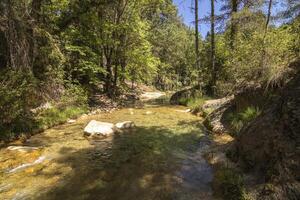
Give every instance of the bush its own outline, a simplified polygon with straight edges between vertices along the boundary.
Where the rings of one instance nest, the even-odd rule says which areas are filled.
[[[65,122],[69,119],[71,118],[75,118],[78,116],[87,112],[88,108],[87,101],[88,103],[88,98],[87,94],[84,89],[77,85],[72,84],[68,83],[63,94],[58,103],[53,103],[54,107],[39,112],[35,118],[37,122],[37,126],[39,130],[42,129],[42,130],[57,125],[61,124]]]
[[[32,109],[38,107],[43,101],[43,99],[39,97],[36,80],[31,73],[16,71],[2,71],[0,79],[0,124],[0,140],[8,140],[13,139],[24,133],[32,133],[38,131],[66,122],[69,118],[73,118],[86,112],[88,107],[87,104],[88,99],[85,91],[80,87],[76,85],[68,84],[62,96],[59,100],[59,103],[53,104],[53,107],[45,110],[41,109],[37,112],[33,112]]]
[[[23,132],[30,131],[32,127],[33,120],[33,116],[30,111],[30,110],[34,105],[36,101],[35,84],[34,79],[31,73],[24,71],[13,71],[2,71],[0,74],[0,124],[0,139],[5,139],[14,136]]]
[[[235,170],[230,168],[222,168],[216,172],[214,180],[214,186],[216,190],[224,199],[229,200],[247,200],[246,196],[243,177]]]
[[[68,83],[65,90],[63,95],[61,98],[59,103],[58,103],[60,107],[74,106],[81,107],[87,107],[88,100],[88,96],[86,91],[81,87],[78,85]]]

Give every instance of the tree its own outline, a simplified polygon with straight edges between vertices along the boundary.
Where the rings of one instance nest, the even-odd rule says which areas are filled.
[[[200,72],[200,64],[199,43],[199,16],[198,18],[199,11],[198,4],[198,0],[195,0],[195,45],[196,61],[196,67]]]
[[[209,85],[210,89],[210,90],[209,94],[210,92],[213,96],[215,94],[215,90],[217,75],[217,71],[215,63],[215,11],[214,0],[211,0],[211,33],[210,37],[211,41],[211,80]]]

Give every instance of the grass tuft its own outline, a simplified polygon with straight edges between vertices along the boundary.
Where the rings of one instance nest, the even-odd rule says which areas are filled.
[[[245,190],[243,177],[235,170],[230,168],[221,168],[216,172],[214,180],[214,186],[216,190],[219,194],[221,196],[225,199],[228,200],[245,200],[247,199]]]

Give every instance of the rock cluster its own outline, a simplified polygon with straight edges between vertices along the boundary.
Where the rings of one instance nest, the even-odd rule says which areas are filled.
[[[98,138],[107,137],[112,135],[117,132],[121,130],[129,129],[135,127],[135,126],[134,122],[130,121],[126,121],[115,124],[111,123],[104,122],[100,122],[95,120],[93,120],[88,123],[88,124],[84,129],[84,135],[88,137],[94,138]]]

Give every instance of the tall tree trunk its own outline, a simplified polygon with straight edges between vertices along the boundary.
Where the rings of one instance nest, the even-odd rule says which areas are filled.
[[[196,66],[197,70],[199,70],[200,73],[200,61],[199,44],[199,19],[198,15],[199,9],[198,4],[198,0],[195,0],[195,46],[196,62]],[[200,78],[199,76],[198,78]]]
[[[215,63],[215,13],[214,0],[211,0],[211,74],[210,91],[211,89],[210,93],[213,95],[215,94],[215,90],[217,74]]]
[[[112,82],[113,84],[113,79],[112,62],[112,50],[110,49],[105,51],[105,58],[106,72],[105,87],[105,91],[106,93],[109,97],[113,97],[114,93],[113,88]]]
[[[268,9],[268,10],[265,26],[263,36],[262,47],[262,51],[260,64],[261,64],[262,71],[260,72],[263,72],[258,74],[263,75],[265,71],[265,64],[266,48],[266,38],[267,34],[270,21],[271,16],[272,6],[273,0],[269,0]]]
[[[237,28],[236,23],[234,19],[234,15],[237,13],[238,9],[238,0],[231,0],[231,17],[230,34],[230,46],[231,50],[234,50],[235,43],[235,39]]]
[[[120,65],[120,51],[118,50],[116,50],[115,54],[115,58],[114,73],[113,84],[113,88],[114,94],[116,93],[117,89],[117,85],[119,76],[118,72],[118,68]]]

